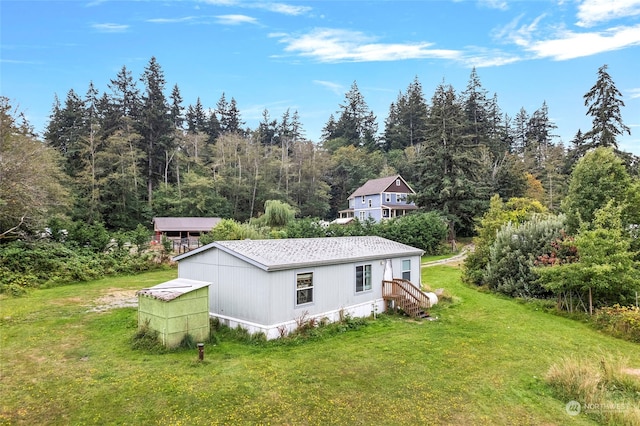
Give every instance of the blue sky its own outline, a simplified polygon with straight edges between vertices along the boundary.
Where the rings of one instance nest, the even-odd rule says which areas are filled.
[[[84,96],[91,80],[102,93],[124,64],[137,80],[152,56],[156,57],[165,74],[168,95],[174,84],[179,85],[185,105],[194,104],[199,96],[204,107],[213,108],[222,94],[236,99],[243,119],[252,129],[260,121],[263,110],[268,109],[272,118],[280,118],[285,109],[298,110],[307,138],[318,142],[322,128],[331,114],[335,114],[354,80],[377,118],[381,132],[390,105],[417,75],[428,101],[437,85],[444,81],[461,93],[466,87],[472,67],[476,67],[481,82],[490,95],[496,93],[502,110],[513,118],[523,106],[530,115],[546,101],[560,141],[568,143],[579,129],[586,131],[592,126],[582,97],[596,81],[598,67],[606,64],[626,104],[621,115],[633,134],[620,139],[620,148],[640,155],[640,0],[553,0],[515,1],[493,0],[334,1],[330,0],[277,2],[224,0],[166,1],[57,1],[1,0],[0,93],[25,112],[39,133],[45,128],[56,93],[62,102],[70,88]]]

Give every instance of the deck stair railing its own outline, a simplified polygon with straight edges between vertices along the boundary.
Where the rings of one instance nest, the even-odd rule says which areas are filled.
[[[388,302],[391,302],[394,309],[400,309],[409,316],[415,318],[424,318],[429,316],[428,310],[430,309],[431,305],[430,301],[426,294],[420,290],[417,286],[407,280],[398,278],[391,280],[383,280],[383,299]]]

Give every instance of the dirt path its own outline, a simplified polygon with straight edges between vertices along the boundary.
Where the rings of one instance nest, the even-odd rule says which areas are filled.
[[[420,267],[428,267],[440,265],[452,265],[457,266],[461,265],[464,261],[466,257],[469,252],[473,251],[474,247],[472,243],[462,248],[461,252],[456,255],[449,258],[432,261],[422,263]]]
[[[136,290],[125,290],[117,288],[110,288],[103,296],[93,301],[93,306],[86,312],[105,312],[115,308],[132,307],[138,307],[138,299],[136,294]]]

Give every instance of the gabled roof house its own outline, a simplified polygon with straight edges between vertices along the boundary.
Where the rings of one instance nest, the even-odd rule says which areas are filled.
[[[197,242],[199,236],[212,230],[222,219],[218,217],[153,217],[154,233],[154,240],[159,243],[163,235],[166,237],[175,241],[192,241]]]
[[[418,209],[414,202],[408,202],[408,196],[416,193],[403,178],[399,175],[384,177],[370,180],[353,192],[348,199],[348,208],[339,212],[339,218],[356,218],[360,220],[372,219],[377,222],[386,219],[404,215],[409,212]]]
[[[295,329],[301,318],[314,318],[335,321],[346,314],[356,317],[365,317],[377,312],[382,312],[399,292],[396,287],[384,289],[384,282],[390,283],[395,274],[401,284],[412,287],[406,291],[420,292],[420,258],[423,250],[375,236],[358,237],[311,238],[268,240],[217,241],[176,257],[179,278],[209,283],[209,314],[230,327],[240,326],[253,333],[262,332],[270,339],[279,337]]]

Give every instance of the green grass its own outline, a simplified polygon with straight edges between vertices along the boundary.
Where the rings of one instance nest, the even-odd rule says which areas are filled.
[[[606,351],[628,360],[629,368],[640,368],[639,345],[605,336],[581,322],[555,316],[531,306],[468,288],[459,282],[459,269],[442,266],[425,268],[422,280],[433,288],[445,288],[455,296],[456,304],[434,306],[432,313],[439,321],[416,321],[386,315],[357,330],[294,344],[250,345],[222,338],[217,345],[205,347],[205,360],[199,363],[196,349],[157,354],[131,350],[130,340],[137,328],[135,308],[120,308],[101,313],[88,311],[99,297],[115,290],[135,290],[174,278],[176,271],[160,271],[133,277],[110,278],[89,283],[35,291],[25,298],[0,300],[0,424],[171,424],[175,425],[234,424],[541,424],[575,425],[596,424],[594,419],[585,415],[569,416],[565,410],[566,401],[558,399],[544,379],[550,367],[570,355],[594,359]]]
[[[447,253],[449,254],[431,255],[426,255],[421,257],[421,263],[429,262],[434,261],[450,258],[456,255],[458,253]]]

